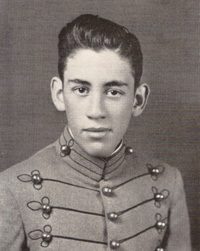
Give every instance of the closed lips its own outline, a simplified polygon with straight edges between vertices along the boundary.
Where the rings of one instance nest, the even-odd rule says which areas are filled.
[[[101,127],[102,128],[90,128],[84,129],[84,131],[93,132],[101,132],[110,131],[110,129],[109,128],[105,128]]]

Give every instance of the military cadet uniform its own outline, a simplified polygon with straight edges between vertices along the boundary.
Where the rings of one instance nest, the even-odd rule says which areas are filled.
[[[59,140],[37,153],[27,160],[5,171],[0,174],[0,251],[18,251],[24,250],[24,242],[31,251],[95,251],[111,250],[128,251],[190,251],[190,233],[188,216],[182,179],[178,170],[174,168],[155,160],[141,159],[134,154],[131,148],[121,144],[118,150],[110,157],[106,159],[89,156],[74,142],[66,128]]]

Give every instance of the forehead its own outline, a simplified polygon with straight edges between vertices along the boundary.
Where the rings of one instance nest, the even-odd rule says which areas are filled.
[[[73,78],[78,78],[92,82],[96,81],[103,82],[107,82],[113,80],[126,81],[134,81],[130,64],[127,60],[123,58],[115,51],[107,49],[98,51],[98,52],[91,49],[80,49],[75,52],[75,54],[67,59],[67,64],[66,69],[64,73],[64,79]]]

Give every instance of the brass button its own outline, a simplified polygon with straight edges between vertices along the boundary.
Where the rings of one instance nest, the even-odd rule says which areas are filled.
[[[42,237],[43,241],[48,242],[50,242],[52,238],[51,234],[47,232],[44,232],[42,235]]]
[[[113,190],[112,192],[112,188],[108,187],[104,187],[102,190],[103,194],[106,196],[112,196]]]
[[[110,244],[111,249],[115,250],[113,249],[118,249],[120,247],[120,243],[118,241],[112,240],[110,243]]]
[[[128,155],[134,154],[133,153],[133,148],[131,147],[126,147],[125,153]]]
[[[71,151],[70,147],[66,145],[62,145],[60,149],[61,151],[61,156],[64,157],[67,155],[69,155]]]
[[[108,213],[108,219],[112,221],[113,221],[117,220],[118,216],[118,214],[114,212],[110,212],[112,213]]]
[[[33,174],[32,176],[32,180],[34,184],[40,184],[42,181],[42,179],[39,174]]]
[[[160,171],[158,168],[152,168],[151,170],[150,168],[150,173],[153,174],[157,175],[158,173],[159,175]]]
[[[51,206],[47,204],[43,204],[42,207],[43,212],[48,214],[49,213],[51,212]]]
[[[164,195],[161,193],[156,193],[154,196],[154,198],[156,201],[160,201],[164,199]]]
[[[166,227],[166,223],[161,221],[158,221],[156,224],[156,228],[158,229],[162,229]]]

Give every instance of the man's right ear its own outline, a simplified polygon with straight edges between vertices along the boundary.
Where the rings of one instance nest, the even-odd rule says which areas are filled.
[[[63,84],[60,78],[56,77],[52,78],[52,79],[50,84],[52,100],[54,104],[58,111],[65,111],[64,95],[63,92]]]

